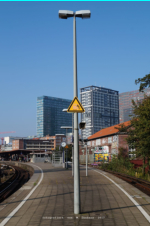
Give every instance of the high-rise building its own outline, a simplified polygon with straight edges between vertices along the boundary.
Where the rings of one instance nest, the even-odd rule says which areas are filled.
[[[115,125],[119,123],[119,92],[117,91],[101,87],[93,86],[88,86],[90,87],[81,88],[80,91],[80,96],[81,102],[85,110],[85,113],[81,114],[81,120],[82,122],[86,122],[86,128],[81,132],[82,134],[82,138],[85,139],[97,132],[103,128],[109,127]]]
[[[71,102],[71,100],[59,98],[52,97],[46,96],[42,96],[37,98],[37,136],[39,137],[43,137],[47,135],[54,136],[52,135],[59,134],[66,134],[66,129],[62,129],[59,127],[64,126],[72,126],[72,115],[71,113],[63,112],[62,110],[68,108]],[[68,128],[67,132],[71,132],[73,130],[69,129]]]
[[[134,102],[144,99],[144,93],[147,95],[150,95],[150,88],[146,88],[144,91],[144,92],[139,92],[139,90],[132,91],[128,92],[120,93],[119,96],[119,115],[120,123],[122,123],[130,120],[131,119],[130,115],[132,115],[132,100],[136,101]]]

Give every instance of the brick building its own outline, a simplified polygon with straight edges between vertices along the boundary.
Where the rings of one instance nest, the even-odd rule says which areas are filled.
[[[46,151],[44,150],[50,151],[55,150],[56,147],[62,145],[60,144],[64,141],[66,141],[66,136],[63,134],[56,134],[55,136],[51,136],[47,135],[47,136],[41,138],[25,139],[13,140],[12,143],[12,150],[24,150],[22,149],[33,151]]]
[[[16,149],[20,150],[18,149],[24,149],[24,139],[19,139],[17,140],[12,140],[12,150],[18,150]]]
[[[103,159],[107,160],[111,159],[113,155],[118,155],[119,151],[119,148],[122,147],[126,153],[127,155],[129,151],[129,147],[127,143],[126,139],[128,135],[125,133],[120,132],[114,127],[118,127],[119,125],[120,124],[113,126],[101,130],[89,137],[88,138],[87,147],[88,145],[89,155],[89,162],[98,162],[102,160]],[[81,145],[80,147],[80,162],[83,162],[85,158],[84,155],[86,154],[85,151],[85,147],[84,149]],[[130,128],[130,121],[123,123],[125,126],[129,126]]]

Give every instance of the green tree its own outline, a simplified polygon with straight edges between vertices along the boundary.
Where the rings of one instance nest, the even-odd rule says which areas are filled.
[[[59,146],[56,146],[55,151],[63,151],[63,147]]]
[[[144,90],[146,87],[150,87],[150,74],[145,75],[143,78],[139,78],[136,80],[135,81],[136,86],[139,82],[140,84],[139,92],[140,90],[140,92],[144,92]]]
[[[132,101],[133,109],[133,113],[132,117],[131,122],[132,127],[130,128],[128,132],[128,136],[127,141],[129,145],[130,146],[128,147],[135,148],[137,157],[142,157],[143,161],[143,176],[145,173],[145,165],[146,167],[145,160],[147,159],[149,163],[150,157],[150,97],[149,97],[145,95],[143,100],[136,103],[133,99]]]
[[[123,159],[128,158],[128,155],[126,149],[122,147],[117,148],[119,149],[118,158],[118,159],[125,158]]]
[[[129,126],[125,126],[122,122],[122,124],[119,124],[117,128],[116,126],[115,129],[119,129],[117,130],[121,133],[127,133],[128,131]]]
[[[69,144],[67,150],[67,155],[68,161],[73,161],[71,160],[72,154],[72,146],[73,145]]]
[[[68,144],[68,146],[67,144],[68,148],[64,148],[64,151],[68,150],[67,151],[67,155],[68,161],[71,161],[72,153],[72,144]],[[57,146],[56,147],[55,151],[58,152],[59,151],[63,152],[63,147],[59,146],[61,147]],[[66,155],[65,156],[66,158]]]

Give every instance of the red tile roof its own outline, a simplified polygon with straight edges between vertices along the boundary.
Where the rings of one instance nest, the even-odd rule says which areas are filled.
[[[93,136],[88,137],[88,140],[91,140],[97,138],[106,136],[117,133],[118,131],[119,130],[114,128],[117,127],[122,124],[126,125],[124,126],[129,126],[131,124],[130,121],[126,121],[126,122],[115,125],[107,128],[105,128],[99,131],[92,135]]]

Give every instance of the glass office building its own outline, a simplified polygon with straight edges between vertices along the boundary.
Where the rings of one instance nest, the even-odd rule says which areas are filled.
[[[82,138],[85,139],[97,132],[103,128],[109,127],[115,125],[119,123],[119,92],[117,91],[101,87],[93,86],[88,86],[90,87],[81,88],[80,91],[80,99],[83,106],[86,112],[81,114],[81,120],[82,122],[86,122],[86,128],[81,132],[82,134]]]
[[[72,126],[72,114],[70,113],[65,112],[61,111],[64,109],[68,109],[68,108],[71,102],[71,100],[46,96],[42,96],[37,98],[37,135],[38,137],[42,137],[48,135],[52,136],[56,134],[66,134],[66,129],[62,129],[59,127],[64,126]],[[72,129],[68,129],[67,132],[72,132]]]
[[[144,94],[148,95],[149,97],[150,93],[150,88],[147,88],[143,91],[145,92],[139,92],[139,90],[129,91],[131,92],[126,92],[119,94],[119,109],[120,117],[119,115],[120,123],[126,122],[124,121],[128,121],[130,120],[133,113],[132,112],[132,100],[136,101],[134,102],[140,101],[144,99]]]

